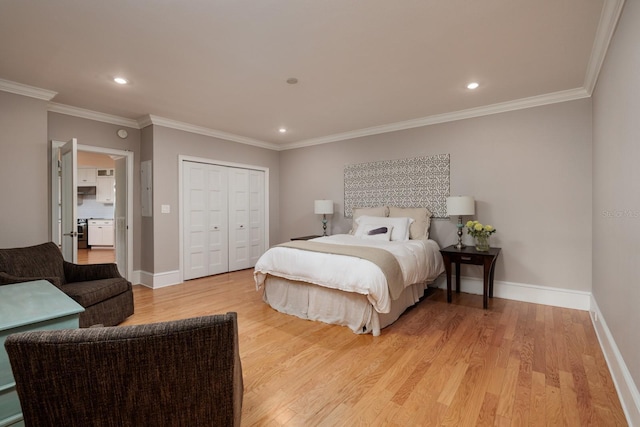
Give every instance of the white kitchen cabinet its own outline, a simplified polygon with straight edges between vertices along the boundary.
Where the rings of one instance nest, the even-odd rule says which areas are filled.
[[[97,180],[96,197],[96,201],[102,203],[109,204],[113,204],[115,201],[115,178],[112,176],[98,176]]]
[[[77,170],[78,183],[76,184],[79,186],[97,186],[97,168],[93,167],[79,167]]]
[[[99,246],[112,247],[114,246],[115,238],[114,222],[110,219],[106,219],[102,220],[88,220],[88,242],[89,246]]]

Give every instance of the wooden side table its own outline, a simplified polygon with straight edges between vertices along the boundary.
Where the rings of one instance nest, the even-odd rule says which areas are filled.
[[[322,237],[324,236],[318,235],[311,235],[307,236],[304,236],[291,238],[292,241],[301,240],[308,240],[316,238]]]
[[[483,279],[483,308],[487,310],[488,304],[488,297],[493,298],[493,288],[494,274],[496,261],[502,248],[491,247],[488,251],[483,252],[475,250],[475,246],[468,246],[459,250],[452,245],[440,250],[444,261],[447,280],[447,302],[451,302],[452,298],[451,283],[451,262],[455,263],[456,285],[456,292],[460,293],[460,264],[482,265],[484,270]]]

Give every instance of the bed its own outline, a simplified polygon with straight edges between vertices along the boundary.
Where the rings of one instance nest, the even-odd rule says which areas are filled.
[[[354,227],[350,233],[317,238],[307,241],[288,242],[271,248],[262,255],[256,264],[254,274],[257,289],[262,291],[263,300],[277,311],[306,319],[346,326],[356,334],[370,333],[378,337],[382,329],[396,321],[405,310],[419,301],[428,285],[445,271],[438,244],[428,237],[431,213],[425,208],[407,208],[379,207],[354,209]]]

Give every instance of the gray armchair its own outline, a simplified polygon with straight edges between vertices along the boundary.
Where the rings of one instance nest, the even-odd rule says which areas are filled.
[[[238,343],[237,313],[231,313],[144,325],[66,330],[22,332],[10,335],[5,344],[13,372],[26,426],[240,426],[243,391],[243,382]]]
[[[113,326],[122,322],[134,312],[132,285],[119,274],[116,264],[99,264],[81,265],[70,263],[64,260],[61,251],[55,243],[49,242],[42,244],[28,247],[0,249],[0,285],[25,282],[42,279],[48,281],[59,288],[86,309],[80,314],[79,323],[80,328],[100,324],[106,326]]]

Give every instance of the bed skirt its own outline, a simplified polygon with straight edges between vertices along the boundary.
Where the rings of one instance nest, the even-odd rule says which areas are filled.
[[[309,283],[289,280],[274,276],[268,275],[264,284],[263,300],[277,311],[310,320],[321,321],[325,323],[347,326],[356,334],[362,334],[371,333],[375,336],[379,336],[381,329],[395,322],[408,307],[415,305],[424,294],[427,283],[419,283],[406,287],[398,299],[392,301],[390,313],[378,313],[368,300],[366,295],[327,288]]]

